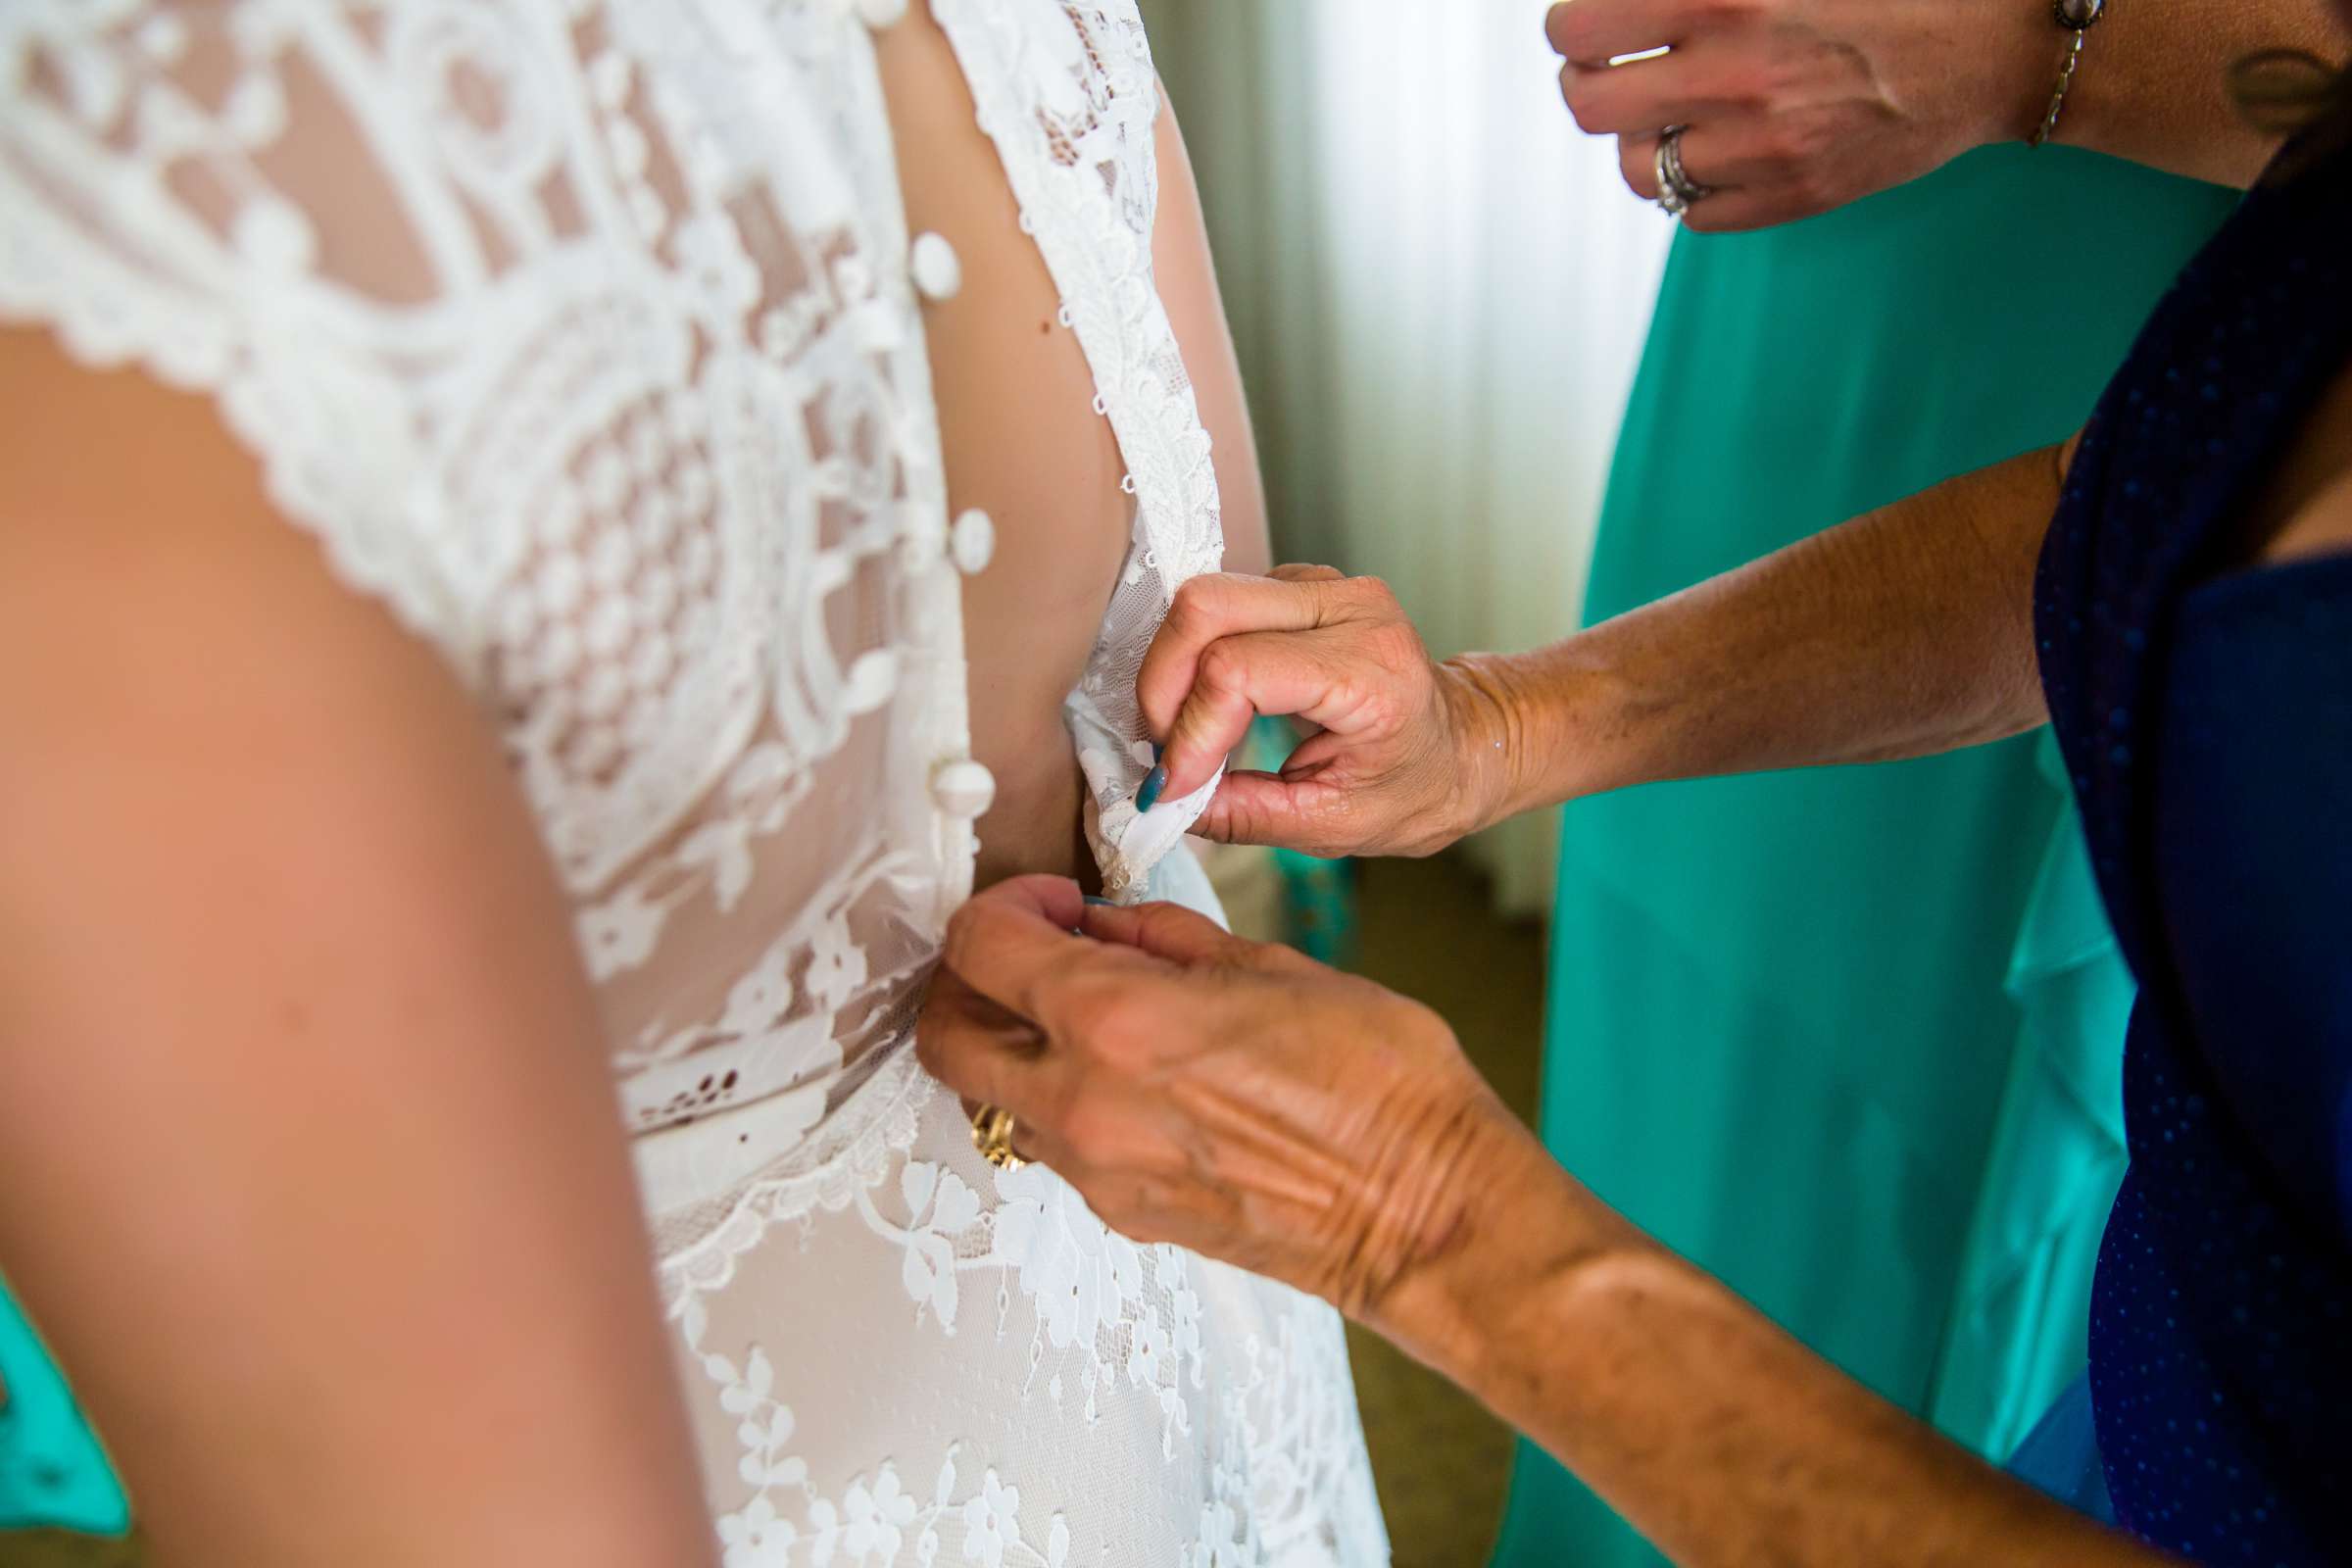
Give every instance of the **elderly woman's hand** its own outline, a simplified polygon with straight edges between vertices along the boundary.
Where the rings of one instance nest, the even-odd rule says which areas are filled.
[[[1294,1285],[1410,1343],[1429,1338],[1383,1311],[1399,1285],[1466,1240],[1474,1199],[1505,1182],[1531,1190],[1519,1172],[1542,1152],[1467,1063],[1446,1024],[1425,1007],[1282,949],[1240,940],[1200,915],[1172,906],[1086,906],[1070,882],[1035,876],[1002,885],[971,900],[950,924],[944,965],[916,1031],[921,1060],[952,1089],[1015,1116],[1014,1148],[1066,1177],[1106,1223],[1137,1240],[1171,1242]]]
[[[1928,172],[1974,146],[2022,138],[2034,130],[2054,80],[2059,41],[2046,2],[1967,0],[1565,0],[1547,14],[1546,36],[1568,63],[1561,74],[1563,95],[1583,130],[1619,136],[1624,178],[1645,199],[1658,197],[1654,156],[1662,127],[1688,126],[1680,144],[1685,173],[1713,192],[1691,206],[1684,221],[1702,231],[1759,227],[1818,214]],[[1670,53],[1612,66],[1610,61],[1663,47]]]
[[[1260,713],[1294,716],[1312,731],[1278,773],[1230,772],[1196,831],[1211,839],[1285,847],[1320,855],[1431,855],[1503,814],[1510,792],[1509,719],[1504,696],[1475,658],[1435,662],[1386,584],[1317,566],[1286,565],[1266,577],[1217,573],[1186,581],[1141,668],[1137,688],[1147,722],[1163,741],[1164,795],[1176,799],[1204,784]]]
[[[1136,1240],[1171,1242],[1318,1295],[1462,1386],[1575,1470],[1667,1550],[1688,1563],[2154,1563],[2082,1517],[1996,1474],[1814,1357],[1722,1286],[1657,1247],[1551,1163],[1468,1066],[1444,1024],[1419,1006],[1285,951],[1240,941],[1200,916],[1172,906],[1086,906],[1073,883],[1036,876],[984,892],[956,916],[916,1039],[924,1064],[957,1092],[1012,1113],[1014,1149],[1058,1170],[1105,1222]]]

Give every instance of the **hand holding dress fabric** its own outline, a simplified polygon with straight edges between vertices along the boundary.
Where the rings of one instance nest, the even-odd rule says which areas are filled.
[[[1317,855],[1429,856],[1497,817],[1507,791],[1506,710],[1475,658],[1435,662],[1388,586],[1373,578],[1346,578],[1330,567],[1287,565],[1267,577],[1221,574],[1195,578],[1181,587],[1139,673],[1138,690],[1147,723],[1163,742],[1163,794],[1174,800],[1205,784],[1260,713],[1292,716],[1308,734],[1279,772],[1230,772],[1195,831],[1213,840],[1281,846]]]
[[[2142,1564],[2153,1560],[1934,1436],[1814,1357],[1723,1288],[1656,1246],[1559,1170],[1476,1075],[1444,1023],[1422,1006],[1279,948],[1250,943],[1176,906],[1090,906],[1070,882],[1032,876],[983,892],[956,915],[916,1038],[923,1063],[954,1090],[1010,1111],[1019,1152],[1056,1170],[1108,1226],[1140,1242],[1169,1242],[1318,1295],[1461,1386],[1577,1469],[1683,1562]]]
[[[956,1091],[1011,1112],[1019,1153],[1054,1168],[1115,1229],[1142,1242],[1168,1241],[1295,1286],[1375,1324],[1396,1283],[1458,1238],[1470,1200],[1500,1161],[1543,1157],[1463,1056],[1449,1028],[1426,1007],[1280,947],[1251,943],[1178,906],[1086,906],[1073,883],[1030,876],[976,896],[951,922],[944,963],[916,1032],[923,1064]]]

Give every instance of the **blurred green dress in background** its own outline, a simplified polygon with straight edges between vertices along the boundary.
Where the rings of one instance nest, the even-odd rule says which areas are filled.
[[[39,1340],[0,1279],[0,1532],[51,1527],[94,1535],[121,1535],[130,1527],[126,1503],[103,1452]],[[8,1543],[0,1539],[0,1564],[11,1560]]]
[[[1878,1391],[1999,1460],[2081,1369],[2095,1243],[2122,1172],[2119,1060],[2131,984],[2114,953],[2063,792],[2034,738],[1900,764],[1653,786],[1570,806],[1565,814],[1548,1004],[1542,1131],[1555,1155],[1598,1194]],[[1588,619],[1615,614],[1967,470],[2062,440],[2079,425],[2173,274],[2228,214],[2234,194],[2070,149],[1984,148],[1911,185],[1780,230],[1677,238],[1617,454],[1591,580]],[[1495,1562],[1503,1568],[1605,1568],[1661,1560],[1555,1463],[1523,1443]]]

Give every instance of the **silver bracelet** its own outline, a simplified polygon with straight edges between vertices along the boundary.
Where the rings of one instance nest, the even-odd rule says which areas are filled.
[[[2063,50],[2059,75],[2043,119],[2029,143],[2036,149],[2048,142],[2055,133],[2082,51],[2085,32],[2103,17],[2105,0],[2052,0],[2051,11],[2057,25],[2068,34]]]

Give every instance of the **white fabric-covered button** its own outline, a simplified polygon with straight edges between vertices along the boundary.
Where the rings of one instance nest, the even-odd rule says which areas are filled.
[[[993,558],[995,535],[993,520],[986,512],[974,508],[958,514],[953,525],[950,542],[950,551],[958,569],[967,576],[985,570]]]
[[[909,261],[913,282],[920,293],[933,301],[944,301],[952,298],[960,290],[961,278],[960,260],[953,245],[938,232],[924,232],[911,243]]]
[[[897,653],[893,650],[881,649],[861,655],[849,668],[842,691],[842,699],[847,711],[854,714],[872,712],[886,704],[896,692],[899,672]]]
[[[996,782],[989,768],[973,760],[961,760],[944,763],[935,770],[931,784],[933,800],[939,810],[950,817],[964,820],[975,819],[986,813],[993,804],[996,791]]]
[[[878,30],[892,26],[905,18],[908,0],[858,0],[858,10],[864,22],[870,28]]]

